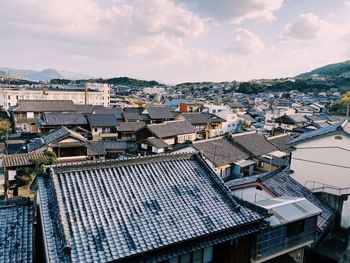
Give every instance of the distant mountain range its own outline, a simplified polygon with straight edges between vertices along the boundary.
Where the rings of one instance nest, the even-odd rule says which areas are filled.
[[[76,79],[91,78],[88,75],[79,73],[75,73],[67,71],[59,71],[55,69],[45,69],[40,71],[30,70],[26,70],[10,68],[0,68],[0,76],[15,77],[13,78],[21,79],[25,79],[33,81],[48,81],[52,79]]]
[[[318,68],[315,69],[309,72],[298,75],[297,77],[306,78],[316,75],[316,74],[322,77],[345,77],[349,78],[350,76],[350,60],[347,61],[338,63],[331,64]]]

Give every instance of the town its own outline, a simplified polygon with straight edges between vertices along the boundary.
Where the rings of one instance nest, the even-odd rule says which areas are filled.
[[[349,174],[350,128],[349,117],[350,93],[344,89],[333,87],[323,90],[294,89],[299,79],[285,79],[280,81],[257,80],[250,83],[238,82],[210,82],[169,85],[153,82],[114,84],[105,80],[67,81],[58,79],[34,83],[3,77],[0,83],[1,184],[0,193],[0,262],[167,262],[171,263],[288,262],[349,262],[348,231],[350,224],[350,187]],[[314,74],[309,76],[309,81],[324,82],[321,76]],[[276,90],[273,85],[291,85],[288,90]]]

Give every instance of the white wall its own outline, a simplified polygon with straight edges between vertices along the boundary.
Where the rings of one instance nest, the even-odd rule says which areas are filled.
[[[320,183],[342,188],[350,187],[350,137],[342,134],[342,140],[336,140],[334,134],[329,136],[298,144],[292,154],[291,169],[295,172],[290,175],[303,185],[305,185],[309,188],[313,188],[313,183],[305,183],[308,181],[315,181]],[[342,226],[346,227],[350,226],[350,199],[343,204]],[[321,185],[318,184],[316,187]]]

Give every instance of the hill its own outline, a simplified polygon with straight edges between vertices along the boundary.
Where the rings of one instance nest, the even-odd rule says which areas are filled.
[[[101,79],[103,78],[95,79],[83,79],[77,80],[57,79],[53,79],[49,82],[52,84],[71,84],[69,83],[76,84],[83,84],[88,82],[101,83],[106,83],[114,85],[124,86],[133,87],[148,87],[153,86],[160,85],[157,81],[151,80],[152,81],[142,80],[126,77],[114,77],[116,78]]]
[[[304,78],[308,78],[316,74],[322,77],[350,77],[350,60],[347,61],[338,63],[331,64],[318,68],[306,73],[303,73],[297,76],[298,77]]]

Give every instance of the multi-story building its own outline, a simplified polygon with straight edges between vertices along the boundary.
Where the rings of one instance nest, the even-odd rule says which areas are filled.
[[[66,89],[64,88],[52,89],[44,87],[44,85],[42,89],[36,89],[25,87],[5,87],[0,89],[0,105],[6,109],[12,106],[17,105],[18,100],[72,100],[76,104],[85,104],[98,105],[109,106],[110,94],[110,85],[108,84],[87,83],[85,89]]]

